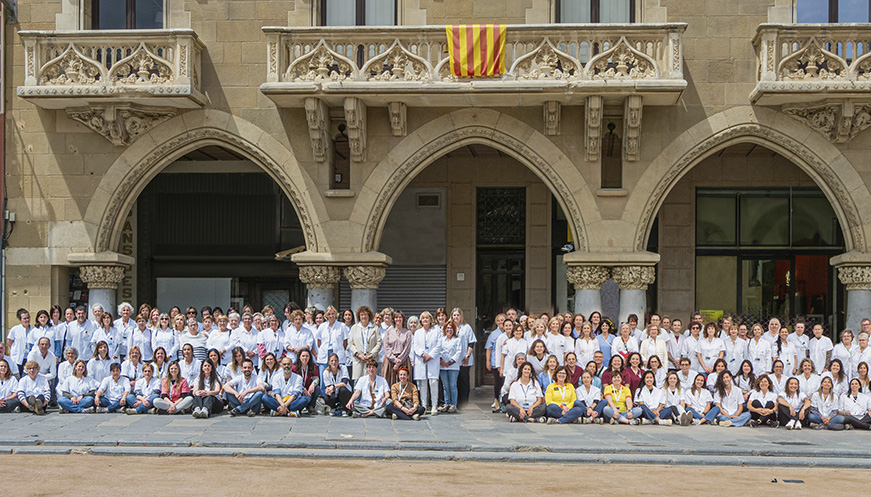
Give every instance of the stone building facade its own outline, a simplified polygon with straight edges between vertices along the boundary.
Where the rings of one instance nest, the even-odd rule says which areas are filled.
[[[613,289],[615,320],[654,309],[685,318],[696,308],[771,315],[815,314],[832,327],[854,326],[871,311],[871,133],[862,131],[871,123],[871,25],[865,24],[801,24],[803,3],[790,0],[627,0],[623,13],[596,7],[587,24],[573,24],[569,0],[417,0],[328,2],[332,0],[160,0],[151,12],[120,15],[124,26],[107,25],[115,18],[91,0],[32,0],[18,4],[17,21],[6,29],[6,174],[9,210],[17,215],[6,259],[6,323],[20,306],[33,310],[88,297],[91,304],[159,300],[158,289],[184,288],[184,278],[232,287],[229,293],[261,305],[294,284],[315,304],[433,306],[459,307],[483,328],[500,302],[536,311],[571,310],[587,314],[603,306],[603,286]],[[225,223],[177,207],[174,218],[158,208],[176,202],[212,174],[245,181],[268,177],[267,190],[239,199],[223,194],[194,193],[229,216],[245,205],[247,220],[267,220],[288,237],[266,238],[256,255],[241,243],[222,249],[248,222]],[[449,73],[445,23],[507,23],[506,75],[489,78],[458,78]],[[366,7],[395,25],[324,26],[344,8],[357,8],[356,19],[366,21]],[[254,209],[272,190],[295,214]],[[700,229],[700,217],[727,235]],[[262,279],[239,282],[254,267]],[[775,214],[762,216],[754,206],[770,207]],[[209,231],[195,231],[198,222],[211,222]],[[254,240],[270,227],[242,236]],[[211,241],[192,245],[185,235]]]

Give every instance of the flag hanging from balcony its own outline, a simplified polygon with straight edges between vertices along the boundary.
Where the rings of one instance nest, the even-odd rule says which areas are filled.
[[[447,25],[446,29],[452,74],[456,76],[491,76],[505,73],[505,55],[506,25],[496,25],[490,24],[482,25],[474,24],[472,25]]]

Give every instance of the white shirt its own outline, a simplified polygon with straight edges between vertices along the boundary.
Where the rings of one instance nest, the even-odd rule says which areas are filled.
[[[35,348],[39,340],[44,337],[49,339],[51,348],[54,348],[55,334],[54,330],[50,325],[42,328],[35,326],[37,327],[32,327],[27,338],[29,347]]]
[[[28,351],[29,335],[33,328],[27,329],[23,325],[19,324],[12,327],[7,334],[7,341],[12,340],[13,342],[10,348],[9,353],[15,363],[20,364],[24,362],[26,355]]]
[[[525,338],[516,339],[512,338],[505,342],[502,349],[502,353],[504,357],[503,370],[503,375],[507,372],[515,369],[515,358],[518,353],[528,354],[529,344]]]
[[[663,337],[666,341],[667,349],[668,354],[674,359],[680,361],[682,344],[684,338],[682,335],[669,332]],[[669,360],[668,368],[675,368],[679,367],[679,363],[676,365]]]
[[[817,409],[821,416],[829,417],[835,415],[839,407],[839,397],[831,393],[828,397],[824,397],[817,391],[812,394],[811,399],[811,406]]]
[[[124,361],[121,365],[121,374],[129,380],[135,384],[136,380],[143,376],[143,362],[140,361],[135,367],[129,359]]]
[[[855,375],[852,369],[853,362],[853,358],[857,353],[859,347],[856,343],[851,344],[849,351],[842,342],[834,345],[831,356],[831,360],[838,359],[842,362],[844,371],[848,378],[854,377]]]
[[[639,352],[639,347],[638,342],[635,338],[630,336],[625,342],[622,336],[618,335],[613,341],[611,345],[612,356],[618,354],[622,356],[625,364],[629,354],[633,352]],[[577,363],[583,368],[586,364]]]
[[[811,372],[810,378],[806,378],[803,373],[796,376],[799,382],[800,388],[801,393],[808,397],[809,397],[820,388],[821,376]]]
[[[179,348],[178,334],[175,329],[168,327],[166,330],[156,329],[152,331],[152,350],[155,351],[161,346],[166,352],[167,360],[170,361],[176,359]]]
[[[602,390],[591,383],[589,392],[582,383],[575,391],[577,398],[582,401],[588,408],[592,408],[596,402],[602,399]]]
[[[782,374],[779,380],[774,374],[770,374],[769,377],[771,381],[771,390],[778,394],[785,390],[786,384],[791,375]]]
[[[871,397],[865,394],[860,392],[855,399],[849,392],[843,395],[840,400],[840,410],[849,412],[853,416],[860,419],[866,415],[871,409]]]
[[[348,328],[342,323],[337,320],[331,326],[328,320],[321,324],[316,335],[316,340],[319,341],[317,361],[318,364],[327,364],[330,352],[337,354],[340,364],[346,363],[345,349],[343,343],[349,333]]]
[[[598,339],[592,338],[589,341],[582,338],[579,338],[574,341],[575,345],[574,351],[577,357],[577,363],[580,367],[584,368],[588,362],[592,361],[595,352],[600,351]]]
[[[187,364],[185,359],[181,359],[178,363],[180,369],[180,373],[182,378],[186,379],[189,386],[193,385],[194,379],[198,377],[202,363],[198,358],[192,358],[192,362],[189,364]]]
[[[655,388],[650,389],[646,386],[642,385],[636,393],[635,398],[636,402],[642,403],[646,405],[651,409],[656,409],[661,404],[665,405],[665,396],[662,389],[654,387]]]
[[[284,334],[284,341],[283,345],[286,350],[289,347],[294,349],[302,347],[308,346],[310,351],[314,353],[315,343],[314,336],[309,329],[303,326],[298,330],[292,324],[286,328]],[[295,363],[297,359],[297,354],[288,350],[286,353],[293,363]],[[320,356],[317,362],[319,362]]]
[[[799,364],[804,358],[808,357],[807,353],[809,349],[810,338],[806,332],[801,335],[799,335],[794,332],[788,335],[787,342],[793,345],[794,348],[798,357]]]
[[[50,387],[48,381],[43,376],[37,375],[35,380],[28,375],[26,373],[18,382],[17,387],[19,403],[23,401],[29,396],[44,396],[46,402],[50,397]]]
[[[846,394],[849,390],[849,377],[845,375],[844,380],[838,381],[831,372],[827,371],[821,375],[821,378],[826,377],[832,378],[833,386],[833,391],[836,397],[840,398],[841,395]]]
[[[37,347],[34,347],[28,355],[27,358],[28,361],[32,360],[38,362],[40,369],[40,375],[45,377],[49,381],[54,380],[57,376],[57,360],[53,353],[49,350],[47,351],[45,356],[42,355]]]
[[[703,338],[699,340],[695,351],[697,354],[701,354],[704,365],[709,368],[713,369],[714,364],[720,353],[725,351],[725,347],[724,343],[720,338],[714,337],[713,339]]]
[[[667,386],[662,389],[665,397],[664,403],[666,407],[676,406],[680,406],[680,403],[683,397],[681,389],[670,390]]]
[[[324,387],[335,385],[339,383],[345,383],[345,388],[351,391],[349,376],[346,365],[339,364],[336,374],[333,374],[328,368],[324,370],[322,374],[324,385]]]
[[[431,327],[427,333],[423,328],[416,329],[412,343],[412,348],[414,355],[414,380],[438,379],[440,372],[439,358],[441,357],[440,346],[440,340],[441,334],[436,328]],[[422,357],[425,354],[433,358],[425,363]]]
[[[708,403],[713,403],[713,398],[710,392],[705,388],[703,388],[694,394],[691,389],[685,389],[683,395],[683,399],[687,407],[691,407],[699,413],[703,413]]]
[[[465,343],[461,338],[456,337],[449,340],[445,336],[441,336],[439,345],[440,355],[440,360],[447,362],[454,361],[454,363],[447,366],[440,366],[440,369],[445,370],[459,370],[462,359],[466,350],[463,348]]]
[[[696,352],[698,345],[702,338],[700,334],[698,340],[691,335],[684,337],[681,349],[681,357],[689,358],[691,362],[690,367],[691,370],[700,371],[702,370]]]
[[[797,366],[798,363],[796,359],[797,357],[796,351],[793,345],[789,343],[784,344],[780,341],[771,345],[772,349],[772,357],[781,360],[784,365],[784,374],[791,375]],[[778,343],[781,343],[781,349],[778,353]]]
[[[110,367],[113,361],[110,359],[100,359],[95,357],[90,359],[87,364],[87,368],[88,376],[92,378],[95,382],[100,383],[107,377],[111,376]]]
[[[724,358],[727,364],[727,368],[733,375],[733,376],[738,374],[742,362],[747,359],[747,351],[749,340],[736,337],[734,344],[730,336],[723,341],[725,353]]]
[[[4,381],[0,378],[0,398],[5,399],[9,397],[14,393],[15,393],[17,397],[18,379],[11,375],[7,380]]]
[[[252,373],[250,378],[246,380],[244,374],[235,377],[229,380],[229,384],[238,394],[248,390],[263,384],[258,379],[256,375]],[[244,400],[248,400],[257,392],[250,392],[245,396]]]
[[[756,390],[752,390],[748,398],[748,405],[754,401],[759,401],[764,408],[768,402],[773,402],[771,403],[777,404],[777,399],[778,395],[774,392],[770,390],[764,393],[761,391]]]
[[[373,385],[372,381],[371,383],[368,373],[356,380],[355,386],[355,390],[360,392],[356,402],[370,409],[382,406],[385,400],[385,394],[389,396],[390,392],[390,387],[387,382],[383,377],[376,375]],[[375,403],[373,406],[373,395]]]
[[[73,368],[74,364],[70,364],[69,361],[64,360],[60,363],[57,368],[57,375],[58,383],[73,375]]]
[[[128,351],[127,346],[131,332],[138,327],[134,319],[128,319],[127,324],[123,324],[123,318],[119,318],[114,321],[114,328],[118,330],[121,339],[120,354],[126,356]]]
[[[120,351],[123,341],[118,330],[113,327],[111,327],[108,331],[102,328],[96,329],[91,336],[91,342],[94,347],[100,340],[106,342],[108,346],[108,354],[111,359],[118,359],[120,356]]]
[[[56,390],[58,397],[62,397],[66,393],[73,397],[79,397],[87,394],[96,389],[97,386],[91,378],[87,377],[83,377],[81,380],[75,376],[71,376],[58,384]]]
[[[231,332],[231,343],[233,347],[241,347],[245,353],[252,352],[256,353],[249,359],[251,359],[255,367],[259,366],[260,359],[256,352],[259,333],[253,326],[249,332],[242,326],[239,327]]]
[[[463,356],[461,358],[461,363],[470,346],[474,347],[477,342],[476,336],[470,325],[464,324],[458,327],[457,336],[461,339],[462,343]],[[474,349],[468,359],[467,366],[473,366],[475,354]]]
[[[71,344],[78,352],[78,358],[91,357],[93,354],[93,346],[91,342],[91,336],[97,328],[94,323],[88,320],[81,324],[77,320],[71,322],[67,325]]]
[[[808,397],[799,391],[792,395],[789,395],[785,392],[781,392],[778,394],[778,398],[782,398],[791,406],[797,411],[801,409],[803,402]]]
[[[224,351],[221,355],[221,365],[228,365],[231,361],[231,332],[228,330],[223,332],[216,330],[211,333],[207,339],[207,348],[210,349],[214,348],[219,352]]]
[[[816,373],[822,374],[826,366],[826,358],[827,352],[833,351],[833,345],[831,340],[827,336],[822,336],[819,338],[810,338],[808,346],[810,359],[813,361]]]
[[[280,330],[275,331],[270,328],[266,328],[258,334],[258,345],[263,345],[266,353],[272,353],[276,356],[276,360],[282,358],[282,351],[284,348],[283,344],[285,340],[284,333]]]
[[[718,391],[714,396],[714,403],[720,403],[721,413],[728,415],[733,415],[737,413],[739,407],[743,404],[744,400],[742,392],[736,387],[732,387],[730,391],[725,396],[721,396]]]
[[[136,326],[128,332],[126,347],[128,352],[135,346],[139,348],[141,353],[141,360],[145,361],[149,361],[153,358],[152,337],[152,330],[146,327],[145,330],[139,330],[138,326]]]
[[[682,390],[689,391],[693,385],[698,372],[692,369],[688,370],[686,377],[681,369],[676,372],[681,385]]]
[[[509,391],[509,400],[515,400],[522,408],[528,408],[532,406],[539,397],[543,397],[543,395],[537,381],[531,379],[527,385],[522,385],[522,380],[518,380],[511,384]]]
[[[298,397],[303,390],[303,384],[302,377],[295,373],[291,373],[289,378],[285,376],[284,371],[277,371],[271,378],[270,383],[272,386],[272,395],[279,395],[283,398],[289,395],[293,395]]]
[[[135,383],[134,390],[134,394],[139,396],[148,397],[155,394],[159,395],[162,389],[161,380],[154,375],[149,383],[145,378],[139,378]]]
[[[869,370],[871,370],[871,345],[868,345],[863,352],[858,346],[856,352],[853,356],[853,363],[852,367],[853,377],[858,377],[858,367],[860,363],[864,363],[869,366]]]
[[[755,338],[748,340],[747,356],[752,364],[754,374],[758,376],[771,370],[772,362],[772,356],[771,343],[761,338],[757,343]]]
[[[130,384],[128,379],[122,376],[120,376],[117,382],[111,377],[104,378],[100,384],[98,391],[101,395],[106,397],[111,402],[119,401],[124,395],[130,391]]]

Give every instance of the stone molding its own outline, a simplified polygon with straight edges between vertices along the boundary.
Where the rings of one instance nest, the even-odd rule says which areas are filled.
[[[603,283],[610,278],[611,272],[608,267],[602,266],[569,266],[567,269],[567,278],[569,282],[573,284],[576,290],[589,289],[596,290],[600,290]]]
[[[655,268],[651,266],[619,266],[611,269],[613,279],[618,283],[621,290],[646,290],[649,284],[652,284],[655,280]]]
[[[344,276],[349,281],[351,289],[377,289],[380,283],[386,275],[386,268],[377,266],[349,266],[344,269]]]
[[[643,105],[643,97],[639,95],[629,95],[625,101],[624,118],[623,154],[626,161],[638,161],[640,154],[641,125]]]
[[[585,142],[586,160],[590,162],[596,162],[600,159],[601,149],[602,115],[603,101],[603,97],[599,95],[595,95],[586,97],[585,114]]]
[[[556,101],[548,101],[543,106],[544,134],[551,136],[555,136],[560,134],[561,106],[560,102]]]
[[[367,133],[367,108],[363,101],[357,98],[348,97],[344,101],[344,110],[350,149],[351,160],[355,162],[361,162],[365,160],[366,155]]]
[[[67,113],[70,118],[85,125],[117,146],[127,146],[154,127],[174,116],[176,112],[174,108],[151,107],[132,105],[125,105],[93,106],[89,107],[68,109]]]
[[[87,284],[89,289],[116,289],[124,276],[125,267],[120,266],[81,266],[79,274],[81,280]]]
[[[329,123],[329,110],[326,104],[322,100],[311,97],[305,99],[305,110],[314,161],[325,162],[327,158],[330,141],[327,131]]]
[[[838,277],[842,284],[844,284],[847,291],[856,291],[858,290],[871,291],[871,266],[843,266],[838,268]]]
[[[340,268],[335,266],[299,266],[299,279],[306,285],[307,289],[333,289],[339,281],[341,277]]]
[[[393,135],[394,136],[407,136],[407,107],[405,103],[401,102],[389,102],[388,105],[389,119]]]
[[[871,126],[871,102],[860,102],[849,100],[847,101],[810,106],[804,106],[784,107],[782,112],[802,122],[821,134],[834,143],[845,143],[853,138],[861,131]]]

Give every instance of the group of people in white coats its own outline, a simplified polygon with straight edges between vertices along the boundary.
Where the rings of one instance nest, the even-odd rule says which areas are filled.
[[[584,423],[741,426],[828,429],[871,429],[871,383],[869,379],[871,319],[863,319],[858,336],[850,329],[843,330],[836,345],[826,336],[823,324],[794,319],[792,332],[775,317],[766,323],[740,324],[728,315],[715,322],[705,323],[699,313],[693,315],[687,328],[680,319],[652,314],[645,328],[639,328],[635,314],[617,328],[597,311],[590,315],[522,316],[514,309],[496,317],[496,326],[486,340],[487,369],[494,375],[494,412],[504,412],[510,422],[534,422],[555,424]]]
[[[201,308],[201,321],[195,308],[189,306],[184,314],[175,306],[168,314],[144,304],[135,315],[129,302],[118,305],[118,320],[97,305],[90,309],[95,319],[88,319],[87,308],[39,310],[36,326],[31,326],[28,310],[18,311],[19,324],[10,329],[0,353],[0,412],[30,411],[39,414],[55,403],[62,413],[190,414],[203,419],[228,408],[230,416],[265,414],[293,416],[308,414],[363,417],[388,416],[398,419],[419,419],[424,413],[456,412],[463,394],[469,399],[469,370],[474,364],[475,335],[459,308],[452,309],[450,318],[444,308],[407,318],[402,312],[387,308],[378,313],[365,306],[340,314],[335,307],[300,309],[292,302],[285,309],[285,320],[280,320],[271,305],[258,312]]]

